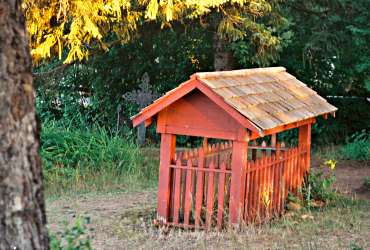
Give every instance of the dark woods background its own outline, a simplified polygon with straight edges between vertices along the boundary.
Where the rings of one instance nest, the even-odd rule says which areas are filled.
[[[37,93],[37,107],[39,115],[44,125],[51,121],[59,126],[82,129],[97,126],[126,138],[133,138],[137,132],[132,127],[129,118],[137,112],[142,105],[142,95],[151,101],[189,78],[196,71],[212,71],[221,67],[234,69],[283,65],[292,74],[312,88],[331,103],[339,108],[336,118],[323,122],[319,119],[313,130],[314,142],[320,145],[345,143],[359,136],[368,136],[370,125],[370,102],[365,99],[370,96],[369,59],[370,29],[368,14],[370,4],[369,0],[351,1],[318,0],[300,1],[289,0],[276,5],[272,13],[277,13],[283,17],[273,23],[269,20],[261,20],[261,24],[269,26],[277,41],[263,41],[264,37],[257,34],[250,34],[241,40],[228,40],[220,45],[215,36],[215,32],[200,22],[184,23],[175,23],[171,28],[161,29],[160,24],[146,24],[142,26],[141,35],[128,44],[114,43],[115,37],[110,37],[113,45],[108,52],[91,51],[92,55],[87,62],[64,65],[59,61],[52,61],[38,66],[34,70]],[[158,143],[158,138],[152,125],[147,134],[147,143]],[[219,54],[227,55],[232,60],[227,60],[227,65],[220,66]],[[264,51],[260,51],[261,46],[255,46],[256,43],[263,44]]]

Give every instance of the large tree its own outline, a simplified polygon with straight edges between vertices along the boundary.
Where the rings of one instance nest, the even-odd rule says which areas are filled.
[[[21,0],[0,0],[0,249],[48,249],[48,238],[47,234],[43,192],[41,164],[38,154],[39,144],[39,133],[35,113],[31,68],[31,60],[28,47],[24,16],[21,12]]]

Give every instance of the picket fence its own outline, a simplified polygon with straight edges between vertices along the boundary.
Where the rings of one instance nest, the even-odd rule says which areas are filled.
[[[220,229],[228,225],[228,218],[231,178],[232,173],[231,168],[232,142],[225,142],[188,150],[184,150],[176,153],[175,160],[171,166],[170,219],[167,224],[185,228],[209,229],[213,227]],[[244,210],[242,216],[244,223],[262,222],[279,215],[284,211],[285,203],[289,192],[298,195],[306,173],[308,171],[306,161],[306,150],[298,147],[290,148],[284,148],[279,145],[275,147],[266,147],[266,143],[260,146],[254,145],[249,147],[251,157],[245,169],[246,180],[244,194]]]

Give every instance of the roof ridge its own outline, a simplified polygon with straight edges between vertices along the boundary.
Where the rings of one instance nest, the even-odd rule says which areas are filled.
[[[256,68],[245,69],[226,71],[206,72],[198,72],[192,75],[191,74],[191,78],[205,79],[205,78],[225,76],[240,76],[253,74],[258,73],[274,73],[286,71],[285,67],[278,66],[280,67],[276,67]]]

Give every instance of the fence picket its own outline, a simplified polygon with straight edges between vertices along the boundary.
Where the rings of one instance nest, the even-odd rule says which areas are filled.
[[[250,203],[248,211],[250,217],[249,222],[255,216],[256,206],[256,201],[255,203],[257,184],[256,180],[257,174],[257,170],[253,170],[252,174],[251,185],[251,191]],[[253,161],[251,162],[250,163],[250,168],[253,169],[255,168],[255,162]]]
[[[225,173],[220,172],[219,175],[218,191],[218,195],[217,218],[217,226],[219,230],[222,228],[222,221],[224,212],[224,208],[225,182]],[[221,170],[225,171],[226,169],[226,165],[224,161],[221,164]]]
[[[268,162],[269,168],[268,166],[269,178],[269,198],[270,202],[268,208],[268,213],[270,217],[272,214],[272,207],[274,203],[274,197],[273,199],[274,189],[274,163],[273,161],[275,158],[273,154],[267,159],[269,159]]]
[[[175,177],[174,196],[173,217],[173,221],[176,225],[179,221],[179,214],[180,206],[181,188],[181,170],[180,168],[176,168],[175,171]],[[181,166],[181,160],[178,159],[176,162],[176,166],[179,167]]]
[[[214,172],[212,171],[211,170],[208,174],[208,178],[207,197],[207,204],[206,209],[207,207],[206,218],[206,225],[207,229],[210,229],[212,223],[212,219],[214,200]],[[212,160],[209,167],[210,169],[214,169],[215,167],[214,161]]]
[[[196,189],[197,187],[196,196],[195,215],[195,224],[198,228],[200,225],[201,217],[201,213],[203,201],[204,179],[204,171],[199,171],[197,173],[197,178]],[[202,147],[199,151],[199,161],[198,168],[201,170],[204,168],[204,164],[205,158],[204,150]]]
[[[189,225],[190,218],[191,204],[192,199],[191,194],[192,187],[191,189],[192,183],[191,184],[192,178],[192,170],[190,169],[188,169],[186,174],[186,178],[185,197],[184,216],[184,223],[185,225]],[[190,160],[188,160],[187,168],[192,168],[192,161]]]

